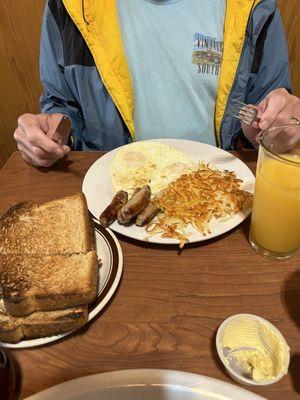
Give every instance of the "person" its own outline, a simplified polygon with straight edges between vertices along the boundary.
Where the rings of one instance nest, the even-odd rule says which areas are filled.
[[[72,148],[76,150],[110,150],[131,141],[165,137],[196,140],[218,146],[228,150],[235,148],[238,138],[246,138],[248,144],[255,145],[259,132],[273,125],[286,123],[300,115],[299,99],[289,93],[291,89],[286,41],[280,15],[275,0],[240,0],[237,6],[233,0],[121,0],[48,0],[45,9],[41,38],[40,71],[44,92],[41,98],[41,113],[37,115],[27,114],[20,116],[14,137],[25,161],[33,165],[49,167],[70,151],[71,143],[55,143],[47,135],[55,129],[62,115],[68,115],[72,121]],[[232,116],[230,104],[233,98],[245,103],[258,105],[260,121],[256,126],[246,126]]]

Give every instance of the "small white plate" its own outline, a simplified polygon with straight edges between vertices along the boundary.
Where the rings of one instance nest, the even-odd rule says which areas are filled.
[[[101,261],[100,268],[98,292],[97,298],[95,300],[89,307],[88,322],[92,319],[103,309],[114,293],[118,285],[122,274],[123,264],[123,254],[119,242],[113,233],[108,229],[102,228],[99,224],[95,224],[96,242],[96,247],[98,256]],[[13,349],[34,347],[43,345],[60,340],[66,336],[72,334],[75,330],[58,335],[28,340],[23,340],[16,344],[6,343],[0,342],[0,346]]]
[[[187,140],[167,139],[152,140],[160,142],[166,145],[175,147],[188,155],[192,161],[196,162],[203,161],[212,165],[221,170],[227,170],[234,171],[238,178],[242,179],[244,183],[243,188],[248,191],[253,193],[255,180],[254,176],[250,169],[240,160],[232,154],[216,147],[201,143]],[[95,162],[86,173],[83,183],[82,190],[86,197],[90,212],[97,218],[111,201],[115,193],[110,180],[110,162],[120,148],[117,148],[107,153]],[[241,212],[225,222],[221,222],[215,219],[210,222],[211,233],[205,236],[191,227],[187,230],[193,235],[189,238],[189,243],[204,241],[218,236],[234,228],[247,218],[251,211],[250,209],[245,212]],[[109,227],[114,231],[134,239],[145,241],[147,234],[143,227],[138,227],[134,225],[128,226],[121,225],[116,221]],[[164,244],[176,244],[180,242],[176,239],[161,238],[159,234],[150,238],[149,242]],[[131,144],[125,145],[130,146]]]
[[[282,333],[272,324],[267,320],[259,316],[251,314],[236,314],[224,320],[218,329],[216,337],[216,346],[219,357],[229,375],[235,380],[243,385],[254,386],[264,386],[273,384],[277,382],[287,374],[290,361],[290,349]],[[281,363],[281,369],[277,376],[272,379],[264,381],[257,381],[248,378],[239,373],[231,366],[227,358],[224,354],[224,350],[222,340],[224,333],[230,325],[234,327],[234,333],[238,338],[244,342],[240,347],[252,347],[251,343],[251,339],[254,340],[259,336],[261,342],[266,351],[271,351],[275,357],[276,362]],[[273,334],[271,337],[277,337],[279,342],[275,344],[266,336],[264,336],[263,331],[259,333],[260,329],[259,324],[263,325]],[[279,357],[280,350],[279,341],[282,350],[284,351],[284,355]],[[247,328],[247,337],[243,333],[246,326]],[[240,331],[239,330],[244,324],[244,330]],[[254,325],[250,325],[252,321]]]
[[[178,371],[149,369],[137,369],[135,370],[127,370],[96,374],[72,380],[53,387],[29,397],[25,400],[46,400],[50,399],[61,400],[108,400],[183,400],[266,400],[266,399],[236,386],[211,378],[191,373]]]

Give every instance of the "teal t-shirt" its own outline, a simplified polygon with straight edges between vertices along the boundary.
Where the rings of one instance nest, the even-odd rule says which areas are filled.
[[[179,138],[199,141],[210,144],[216,145],[214,119],[215,103],[222,58],[223,46],[223,34],[226,0],[118,0],[118,12],[125,53],[129,65],[134,91],[134,119],[136,140],[159,138]]]

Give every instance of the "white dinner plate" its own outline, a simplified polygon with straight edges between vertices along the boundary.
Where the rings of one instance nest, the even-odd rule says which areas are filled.
[[[201,143],[187,140],[167,139],[153,140],[167,145],[172,146],[184,152],[195,162],[203,161],[212,165],[222,170],[227,170],[234,171],[238,178],[242,179],[244,183],[242,187],[253,194],[255,180],[254,176],[250,169],[240,160],[232,154],[216,147]],[[110,162],[120,148],[117,148],[109,152],[96,161],[89,169],[84,178],[82,190],[86,197],[90,212],[97,218],[111,201],[115,193],[110,180]],[[192,233],[189,239],[189,243],[204,241],[218,236],[234,228],[247,218],[251,211],[251,209],[241,212],[225,222],[214,219],[210,222],[211,233],[205,236],[190,226],[188,232]],[[109,227],[116,232],[131,238],[143,241],[148,240],[145,228],[134,225],[127,226],[121,225],[116,221]],[[161,238],[159,234],[150,238],[149,242],[164,244],[175,244],[180,242],[176,239]],[[130,146],[131,144],[125,145]]]
[[[25,400],[46,400],[50,399],[61,400],[173,400],[266,400],[266,399],[236,386],[211,378],[191,373],[178,371],[149,369],[138,369],[134,370],[127,370],[96,374],[72,380],[53,387],[29,397]]]
[[[104,307],[110,299],[116,290],[122,274],[123,264],[123,257],[121,248],[119,242],[113,233],[108,229],[102,228],[99,224],[95,223],[96,243],[96,248],[98,257],[101,261],[99,268],[99,280],[98,293],[97,297],[93,303],[89,305],[88,321],[94,318]],[[75,332],[75,330],[58,335],[28,340],[23,340],[16,344],[0,342],[0,346],[8,348],[26,348],[39,346],[62,339],[62,338]]]

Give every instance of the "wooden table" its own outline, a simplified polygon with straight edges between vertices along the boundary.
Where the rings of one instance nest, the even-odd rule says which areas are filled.
[[[66,380],[86,375],[107,371],[136,368],[160,368],[182,370],[210,376],[233,383],[224,370],[218,359],[215,347],[215,336],[217,328],[226,317],[238,313],[254,313],[266,318],[277,326],[285,336],[291,348],[291,362],[288,376],[271,386],[251,390],[271,400],[291,400],[300,398],[300,255],[283,263],[269,261],[255,254],[247,242],[249,219],[229,233],[203,244],[192,245],[180,254],[173,248],[142,244],[119,237],[124,256],[124,272],[119,288],[112,300],[99,317],[80,334],[41,348],[13,351],[12,355],[18,361],[21,377],[21,399]],[[67,159],[48,170],[40,170],[26,165],[16,151],[0,172],[0,214],[16,202],[26,199],[42,201],[80,191],[84,175],[90,166],[102,153],[72,152]],[[246,152],[237,155],[253,169],[255,168],[256,153]]]

